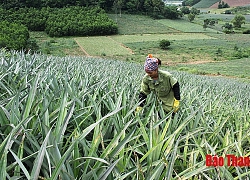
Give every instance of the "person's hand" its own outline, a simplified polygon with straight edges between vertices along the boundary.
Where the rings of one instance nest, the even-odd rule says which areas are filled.
[[[178,99],[177,101],[174,97],[173,109],[175,114],[177,111],[178,111],[180,102]]]
[[[141,112],[142,111],[142,107],[140,106],[138,106],[135,111],[136,114]]]

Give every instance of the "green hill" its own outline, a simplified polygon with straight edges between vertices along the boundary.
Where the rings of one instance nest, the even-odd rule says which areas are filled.
[[[201,0],[201,1],[193,6],[195,8],[208,8],[214,4],[220,1],[221,0]]]

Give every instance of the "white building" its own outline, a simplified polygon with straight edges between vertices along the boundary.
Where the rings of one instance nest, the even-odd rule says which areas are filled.
[[[174,1],[164,0],[162,1],[166,4],[164,5],[169,5],[182,6],[182,2],[184,1]]]

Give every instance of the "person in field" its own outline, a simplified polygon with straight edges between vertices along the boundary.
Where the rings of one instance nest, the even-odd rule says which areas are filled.
[[[149,95],[152,91],[153,92],[157,95],[157,97],[162,103],[163,108],[166,113],[173,111],[173,117],[177,111],[178,111],[180,102],[180,88],[179,83],[176,78],[172,76],[169,72],[165,71],[159,69],[159,65],[161,65],[161,60],[152,56],[152,54],[149,54],[146,58],[145,64],[144,65],[144,69],[146,73],[143,78],[141,83],[141,87],[139,95],[139,101],[142,103],[136,108],[136,112],[140,112],[145,104],[146,99],[148,94]]]

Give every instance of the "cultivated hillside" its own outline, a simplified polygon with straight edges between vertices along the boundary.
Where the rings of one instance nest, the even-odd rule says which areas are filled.
[[[201,1],[193,6],[193,7],[198,8],[218,8],[218,5],[220,0],[201,0]],[[250,5],[250,0],[224,0],[222,1],[226,3],[231,7],[243,6]]]
[[[250,0],[222,0],[229,5],[231,7],[243,6],[250,5]],[[212,8],[217,8],[219,3],[218,1],[216,4],[215,2],[215,4],[210,7]]]
[[[214,4],[220,1],[218,0],[208,0],[210,1],[206,0],[201,0],[201,1],[194,5],[193,7],[196,8],[208,8]]]

